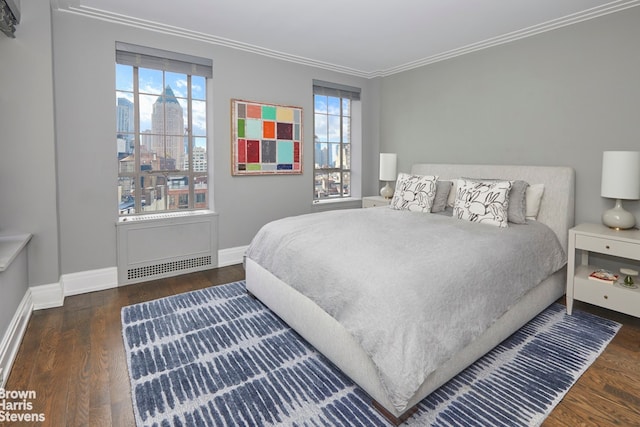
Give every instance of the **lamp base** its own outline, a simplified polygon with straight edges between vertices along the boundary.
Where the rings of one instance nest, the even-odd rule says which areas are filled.
[[[617,199],[614,207],[610,209],[605,211],[602,215],[602,220],[603,224],[613,229],[620,230],[633,228],[635,224],[635,218],[633,214],[625,210],[622,206],[622,201],[619,199]]]
[[[385,186],[380,190],[380,195],[386,199],[390,199],[392,198],[394,193],[394,189],[390,186],[388,182],[387,182]]]

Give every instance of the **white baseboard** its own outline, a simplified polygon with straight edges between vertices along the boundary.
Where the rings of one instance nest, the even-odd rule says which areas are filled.
[[[239,247],[224,249],[218,251],[218,267],[223,267],[231,265],[243,263],[245,253],[248,247],[249,246],[239,246]]]
[[[65,297],[75,295],[108,289],[114,288],[118,286],[118,275],[117,266],[99,269],[67,274],[62,275],[59,282],[51,284],[30,287],[34,310],[38,310],[63,306]],[[239,247],[224,249],[218,251],[218,267],[223,267],[242,263],[247,246],[241,246]]]
[[[65,297],[68,296],[98,291],[117,287],[117,267],[106,268],[62,275],[58,283],[30,287],[33,301],[33,309],[37,310],[63,306]]]
[[[30,290],[27,290],[10,323],[0,344],[0,389],[4,388],[8,376],[16,356],[33,310],[32,296]]]
[[[33,309],[37,310],[58,307],[62,306],[64,302],[64,294],[61,282],[50,284],[30,287],[29,290],[31,293],[33,304]]]
[[[118,286],[118,280],[117,267],[105,268],[81,272],[62,275],[61,278],[62,287],[65,297],[75,295],[97,291],[114,288]]]

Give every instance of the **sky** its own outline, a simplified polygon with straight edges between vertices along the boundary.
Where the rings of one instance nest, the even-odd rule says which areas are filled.
[[[140,118],[140,131],[151,130],[151,116],[153,109],[153,104],[162,93],[165,86],[170,86],[179,103],[182,105],[185,117],[185,123],[187,123],[187,99],[187,75],[178,73],[165,72],[163,82],[163,72],[158,70],[139,68]],[[206,137],[206,78],[199,76],[192,76],[193,136]],[[133,102],[133,66],[116,64],[116,99],[121,97]],[[202,138],[196,138],[196,146],[200,146],[206,149],[206,140]]]

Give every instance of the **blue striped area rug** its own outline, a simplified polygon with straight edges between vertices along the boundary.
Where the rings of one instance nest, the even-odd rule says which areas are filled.
[[[129,306],[122,309],[123,335],[132,388],[132,398],[137,426],[386,426],[390,425],[372,406],[366,394],[262,304],[248,296],[242,281]],[[539,425],[579,377],[604,349],[620,328],[618,323],[575,310],[572,316],[565,315],[565,306],[554,304],[485,356],[422,401],[417,412],[404,424],[410,426],[526,426]]]

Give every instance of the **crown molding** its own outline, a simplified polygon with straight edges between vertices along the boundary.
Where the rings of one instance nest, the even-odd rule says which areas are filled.
[[[508,43],[560,28],[620,11],[640,5],[640,0],[618,0],[596,7],[563,17],[474,43],[384,70],[365,71],[273,50],[250,44],[191,30],[132,17],[86,6],[71,4],[80,2],[72,1],[52,0],[52,5],[56,10],[119,24],[217,45],[307,66],[319,68],[368,79],[388,76],[467,54],[473,52]]]
[[[610,3],[546,22],[478,42],[405,64],[385,70],[370,73],[370,77],[383,77],[442,61],[473,52],[508,43],[585,21],[634,7],[640,5],[640,0],[619,0]]]
[[[303,65],[325,69],[351,75],[368,78],[370,73],[355,69],[282,52],[213,35],[155,22],[84,6],[58,7],[59,11],[83,16],[105,21],[175,36],[226,47]]]

